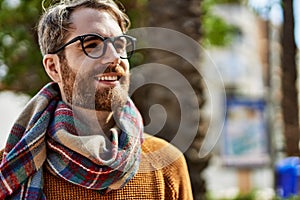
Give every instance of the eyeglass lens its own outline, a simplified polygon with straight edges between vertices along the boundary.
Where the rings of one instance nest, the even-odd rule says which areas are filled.
[[[85,37],[83,41],[82,40],[83,49],[87,55],[93,58],[98,58],[104,55],[107,48],[108,42],[112,42],[113,45],[116,51],[120,56],[121,58],[125,58],[125,59],[130,57],[134,49],[134,45],[132,39],[126,36],[120,36],[112,38],[108,38],[103,41],[103,39],[97,36],[91,35]]]

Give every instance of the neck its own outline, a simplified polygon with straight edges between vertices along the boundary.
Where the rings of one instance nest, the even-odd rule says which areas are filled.
[[[104,134],[108,135],[109,137],[109,131],[115,124],[113,117],[113,112],[105,111],[97,111],[83,108],[79,107],[74,107],[73,105],[73,112],[75,117],[80,120],[80,122],[86,125],[89,129],[89,135]]]

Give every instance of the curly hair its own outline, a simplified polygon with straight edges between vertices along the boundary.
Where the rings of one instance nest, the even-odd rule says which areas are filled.
[[[128,29],[130,25],[130,21],[124,10],[120,8],[118,4],[112,0],[61,0],[57,3],[44,10],[45,10],[44,14],[42,15],[38,24],[38,36],[39,44],[42,55],[44,55],[54,51],[61,46],[65,41],[68,36],[72,23],[70,17],[73,11],[79,8],[90,8],[104,10],[108,12],[115,18],[124,34]]]

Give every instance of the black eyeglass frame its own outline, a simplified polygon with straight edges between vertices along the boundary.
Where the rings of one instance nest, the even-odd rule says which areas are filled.
[[[56,50],[52,52],[49,52],[49,54],[56,54],[61,51],[66,47],[71,44],[76,42],[76,41],[80,40],[81,46],[82,49],[86,56],[91,57],[89,58],[97,59],[101,57],[105,54],[107,46],[107,41],[110,41],[113,45],[115,49],[114,42],[115,40],[121,37],[125,37],[131,41],[133,46],[132,49],[132,51],[128,52],[126,57],[124,57],[120,55],[120,58],[125,59],[129,59],[133,54],[135,50],[136,46],[136,38],[133,37],[125,34],[119,36],[113,37],[104,37],[99,34],[93,33],[89,33],[91,34],[86,34],[78,36],[72,39],[68,42],[66,43]],[[89,36],[91,36],[99,38],[104,42],[104,46],[103,53],[99,56],[92,56],[87,53],[84,46],[84,39]]]

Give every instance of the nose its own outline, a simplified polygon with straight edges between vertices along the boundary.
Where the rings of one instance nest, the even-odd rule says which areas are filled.
[[[104,59],[102,59],[104,63],[112,63],[116,64],[120,62],[120,56],[117,52],[115,48],[111,42],[108,42],[106,48],[106,50],[103,57],[102,58]]]

